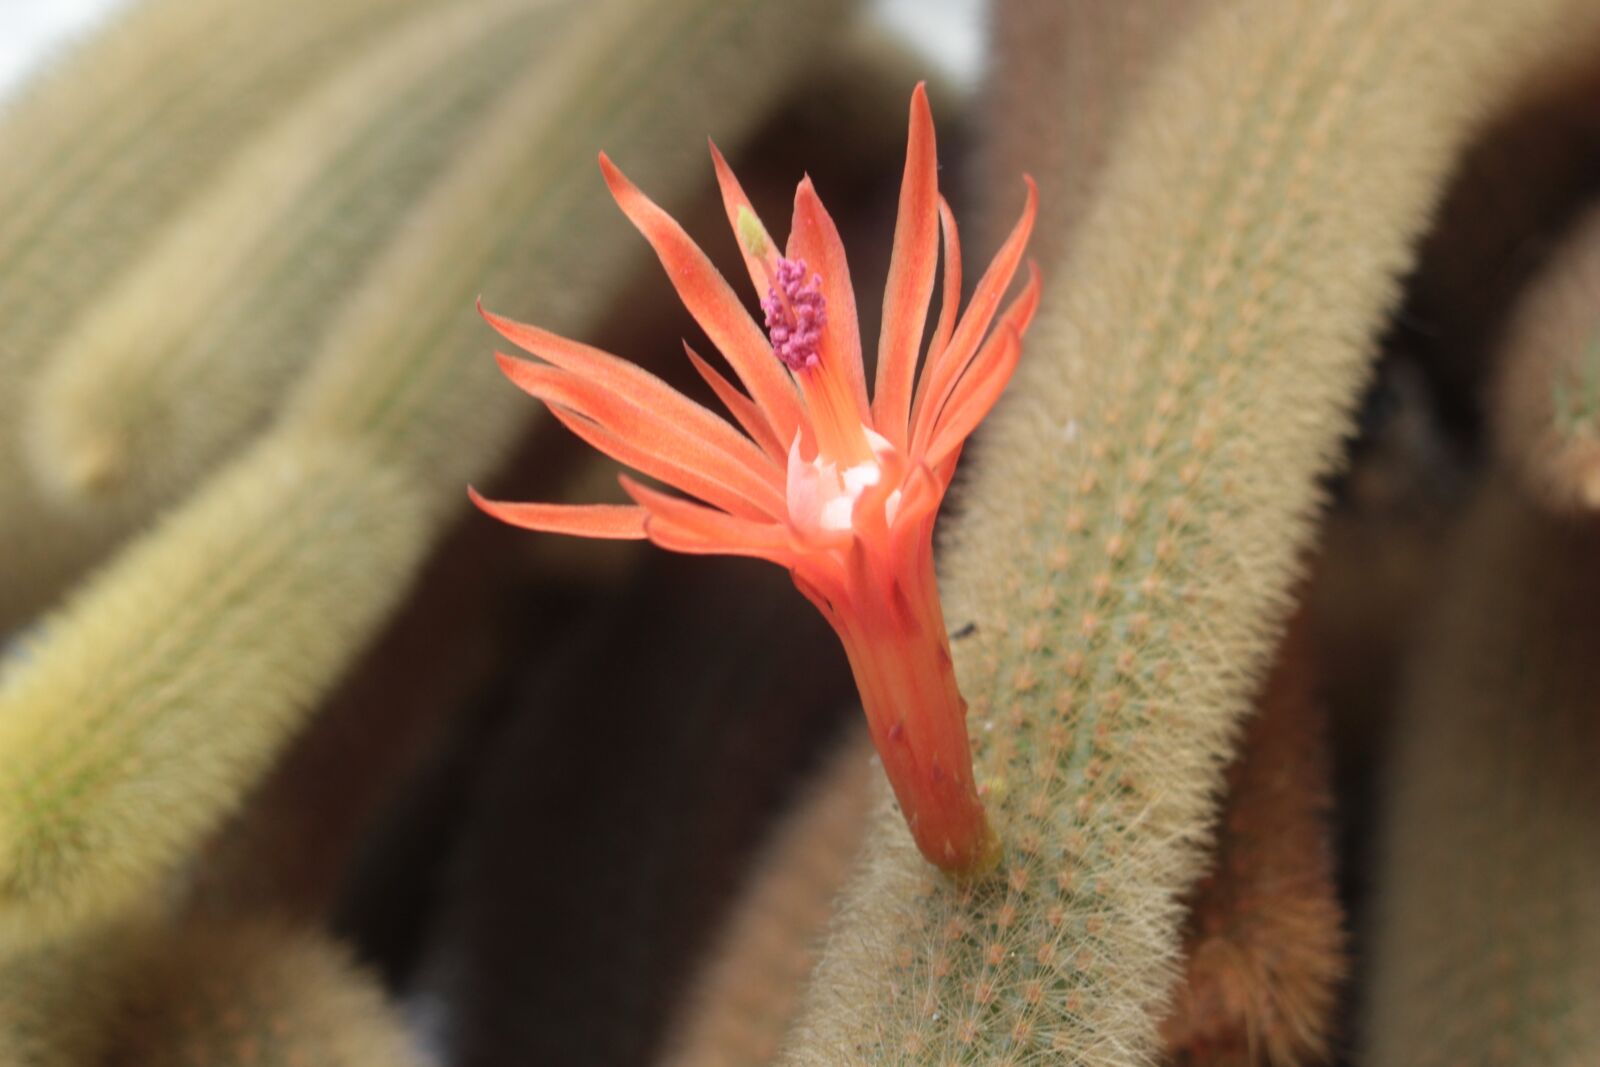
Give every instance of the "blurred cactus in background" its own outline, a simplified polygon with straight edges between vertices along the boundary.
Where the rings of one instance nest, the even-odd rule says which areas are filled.
[[[337,1],[293,10],[163,2],[136,9],[11,110],[7,145],[40,159],[25,181],[8,167],[7,270],[7,406],[39,414],[5,423],[6,604],[18,619],[167,500],[166,512],[21,638],[0,683],[0,942],[21,976],[0,995],[27,997],[32,963],[81,930],[147,907],[249,793],[405,594],[428,548],[459,509],[467,479],[488,475],[519,432],[517,406],[499,392],[471,304],[479,290],[578,330],[602,319],[637,253],[621,229],[606,231],[584,184],[598,143],[627,158],[663,192],[688,189],[698,173],[697,138],[711,131],[733,147],[757,125],[822,41],[827,18],[798,28],[762,3],[612,1],[574,14],[558,3],[382,4]],[[62,175],[76,148],[137,136],[145,122],[176,141],[143,168],[175,167],[168,181],[91,160]],[[146,1036],[138,1063],[183,1056],[182,1040]],[[78,290],[28,299],[20,285],[64,278]],[[217,1044],[206,1062],[242,1062],[251,1049]],[[206,969],[173,967],[172,984],[194,984]],[[62,269],[66,254],[82,256],[88,270]],[[362,210],[340,208],[339,198],[373,201]],[[124,186],[151,202],[132,211]]]
[[[1600,665],[1593,605],[1600,587],[1595,526],[1542,514],[1501,481],[1485,485],[1449,551],[1450,587],[1434,607],[1402,707],[1394,758],[1388,770],[1391,809],[1383,827],[1380,860],[1384,891],[1375,908],[1372,993],[1366,1010],[1368,1061],[1377,1067],[1469,1063],[1590,1064],[1600,1050],[1600,905],[1592,891],[1600,866],[1600,836],[1591,824],[1600,790],[1592,765],[1600,744]]]
[[[853,0],[138,0],[0,104],[0,768],[0,1066],[506,1063],[752,1067],[762,1064],[1424,1065],[1600,1062],[1595,911],[1593,564],[1600,463],[1599,9],[1585,0],[992,0],[988,72],[971,93],[862,19]],[[992,877],[952,881],[918,857],[858,731],[844,658],[781,575],[754,566],[517,536],[467,512],[466,483],[525,500],[620,499],[612,464],[594,462],[500,380],[474,300],[635,359],[692,392],[675,339],[692,327],[595,173],[601,149],[696,233],[721,216],[703,136],[727,150],[763,216],[780,220],[803,170],[836,213],[858,282],[886,273],[911,85],[928,78],[940,119],[941,188],[965,218],[968,262],[988,261],[1015,215],[1021,172],[1037,177],[1043,300],[1013,386],[953,483],[939,569],[980,789],[1005,853]],[[741,267],[732,239],[707,249],[726,273]]]

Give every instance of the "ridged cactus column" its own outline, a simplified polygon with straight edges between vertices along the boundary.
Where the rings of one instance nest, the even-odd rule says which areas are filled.
[[[1600,9],[1578,2],[1243,0],[1202,18],[1149,82],[1113,147],[1101,191],[1048,287],[1009,401],[976,449],[945,566],[950,624],[975,628],[954,644],[979,765],[1007,857],[994,881],[956,885],[921,863],[890,815],[878,826],[783,1062],[791,1064],[1148,1064],[1180,944],[1181,896],[1199,874],[1223,764],[1280,628],[1317,500],[1316,477],[1332,463],[1365,375],[1369,343],[1382,326],[1430,210],[1473,129],[1524,76],[1595,42]]]
[[[1600,1062],[1600,777],[1594,770],[1600,747],[1600,528],[1593,519],[1555,519],[1535,512],[1503,479],[1483,491],[1451,552],[1447,590],[1431,617],[1401,711],[1396,749],[1389,768],[1389,804],[1377,877],[1371,989],[1365,994],[1365,1062],[1374,1067],[1413,1067],[1533,1064],[1568,1067]]]

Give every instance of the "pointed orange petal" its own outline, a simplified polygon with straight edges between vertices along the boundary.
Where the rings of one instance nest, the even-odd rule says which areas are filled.
[[[594,347],[575,342],[535,326],[511,321],[482,309],[478,309],[488,323],[511,342],[561,368],[593,382],[640,407],[645,408],[718,446],[728,453],[759,467],[761,451],[740,435],[721,416],[679,392],[664,381],[635,364]],[[515,382],[515,359],[508,369],[503,358],[501,367]],[[770,478],[781,480],[781,467],[767,473]]]
[[[864,422],[869,416],[857,310],[844,246],[836,227],[807,175],[797,188],[788,251],[789,258],[803,260],[813,272],[821,276],[826,307],[820,355],[824,372],[843,375]]]
[[[531,530],[608,539],[644,539],[646,514],[643,508],[630,505],[570,505],[539,503],[512,503],[489,500],[469,486],[469,495],[473,503],[490,516],[512,525]]]
[[[979,281],[969,306],[957,325],[949,344],[941,349],[932,349],[929,365],[924,371],[921,391],[927,394],[929,404],[936,397],[948,395],[951,386],[974,356],[998,309],[1000,302],[1020,263],[1037,214],[1037,189],[1032,177],[1025,176],[1027,195],[1022,215]],[[918,410],[918,424],[927,422],[931,416],[924,410]]]
[[[742,427],[773,460],[781,465],[787,464],[787,450],[777,439],[756,406],[729,381],[699,356],[685,340],[684,349],[691,363]]]
[[[800,402],[794,385],[772,352],[766,337],[708,258],[667,213],[642,193],[602,154],[599,159],[605,179],[618,205],[655,250],[682,301],[734,369],[780,439],[791,439],[801,420]]]
[[[733,488],[772,514],[785,513],[783,482],[773,479],[778,469],[752,444],[741,438],[759,461],[759,466],[721,450],[714,442],[697,435],[652,410],[637,405],[584,378],[561,369],[500,355],[500,365],[508,377],[525,391],[548,404],[563,406],[597,423],[634,445],[677,465],[695,469],[708,478]]]
[[[918,355],[935,277],[939,241],[937,165],[934,129],[924,84],[919,83],[912,96],[907,153],[885,298],[872,409],[876,429],[899,448],[907,446],[908,418]]]
[[[776,257],[776,246],[730,167],[713,141],[710,148],[716,174],[727,217],[738,244],[754,289],[758,297],[764,298],[770,285],[768,269],[771,265],[763,256],[753,253],[747,246],[747,238],[740,221],[741,210],[747,212],[768,251],[768,256]]]
[[[969,376],[971,388],[964,388],[951,402],[937,423],[924,459],[931,466],[936,466],[962,445],[999,399],[1015,370],[1020,358],[1021,344],[1020,335],[1008,324],[997,337],[998,345],[993,349],[992,357],[984,360],[985,366],[974,368],[975,374]]]
[[[913,421],[913,451],[927,443],[937,427],[945,411],[968,386],[968,381],[979,375],[991,349],[1000,343],[1006,328],[1014,329],[1020,339],[1030,325],[1038,306],[1041,292],[1041,279],[1036,264],[1029,263],[1030,278],[1024,289],[1002,315],[999,325],[983,346],[962,363],[941,360],[919,394]]]
[[[959,236],[955,218],[946,200],[941,196],[939,208],[943,239],[944,279],[941,312],[928,350],[930,363],[948,344],[958,318],[962,276]]]
[[[739,555],[769,560],[785,567],[793,567],[798,558],[786,527],[773,523],[760,523],[734,516],[651,489],[624,475],[619,479],[624,489],[646,512],[645,535],[660,547],[691,554]]]
[[[653,442],[648,432],[632,432],[624,436],[561,405],[549,405],[550,413],[577,436],[596,449],[623,464],[737,515],[756,520],[772,521],[784,518],[786,513],[771,514],[739,490],[729,486],[704,469],[668,459],[671,450],[652,448]]]

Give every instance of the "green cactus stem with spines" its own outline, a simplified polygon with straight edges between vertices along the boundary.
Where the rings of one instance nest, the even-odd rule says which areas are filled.
[[[433,0],[251,0],[219,5],[180,0],[140,3],[59,62],[0,113],[0,139],[8,165],[0,169],[0,375],[0,411],[21,411],[23,389],[54,352],[62,336],[144,252],[185,201],[270,119],[394,22]],[[69,538],[72,551],[62,556],[58,508],[32,487],[15,418],[0,427],[0,631],[43,607],[72,575],[85,550]]]
[[[476,0],[405,19],[241,152],[163,235],[132,273],[88,307],[34,383],[23,408],[32,469],[43,489],[64,499],[62,522],[92,529],[91,545],[144,520],[262,425],[339,305],[329,295],[358,275],[406,219],[406,207],[419,198],[511,76],[543,55],[559,34],[572,5],[555,0]]]
[[[1562,512],[1593,512],[1600,509],[1600,288],[1600,211],[1590,210],[1525,295],[1501,353],[1491,403],[1498,450],[1529,493],[1547,508]]]
[[[1600,612],[1600,534],[1593,521],[1542,515],[1503,477],[1483,488],[1449,553],[1446,592],[1433,607],[1400,709],[1375,881],[1371,988],[1365,994],[1364,1061],[1375,1067],[1536,1064],[1569,1067],[1600,1062],[1600,837],[1600,782],[1593,765],[1600,748]]]
[[[405,588],[403,577],[426,545],[418,494],[399,470],[359,448],[285,440],[261,448],[218,477],[201,495],[118,560],[52,619],[0,681],[0,945],[36,941],[138,901],[238,803]]]
[[[1317,477],[1335,461],[1379,331],[1452,164],[1479,123],[1528,73],[1597,43],[1600,12],[1585,3],[1409,0],[1328,5],[1311,0],[1247,0],[1205,16],[1150,80],[1115,142],[1100,195],[1075,233],[1073,253],[1049,284],[1009,399],[978,446],[945,563],[951,624],[977,627],[955,646],[981,780],[1007,857],[992,881],[958,885],[923,864],[890,813],[880,819],[783,1061],[788,1064],[1140,1064],[1153,1060],[1180,945],[1181,895],[1200,873],[1222,769],[1281,625],[1317,505]]]
[[[216,827],[260,777],[286,738],[372,636],[443,524],[463,506],[465,482],[489,473],[525,411],[495,373],[488,337],[471,308],[471,290],[486,284],[533,293],[580,335],[600,320],[618,272],[644,261],[644,249],[624,223],[574,191],[599,184],[591,169],[596,140],[639,162],[665,199],[708,178],[700,136],[707,126],[733,141],[747,132],[825,37],[831,18],[795,21],[781,8],[751,0],[615,0],[589,16],[556,60],[523,80],[490,116],[349,305],[277,427],[86,588],[41,633],[0,685],[0,942],[39,939],[140,899]]]

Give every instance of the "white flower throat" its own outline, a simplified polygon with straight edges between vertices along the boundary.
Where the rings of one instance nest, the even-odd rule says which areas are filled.
[[[876,458],[843,468],[819,453],[809,461],[802,457],[798,432],[790,446],[787,468],[787,503],[791,520],[803,530],[828,533],[846,532],[854,528],[856,504],[866,490],[879,484],[883,477],[883,461],[894,452],[892,443],[869,427],[862,426]],[[902,492],[897,487],[885,500],[885,519],[892,526]]]

